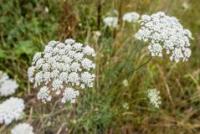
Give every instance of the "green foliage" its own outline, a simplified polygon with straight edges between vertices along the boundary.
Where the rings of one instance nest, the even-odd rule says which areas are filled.
[[[26,40],[28,41],[20,41],[16,46],[14,49],[15,52],[17,56],[19,56],[23,54],[29,55],[33,55],[36,51],[37,50],[35,46],[32,42],[31,40]]]

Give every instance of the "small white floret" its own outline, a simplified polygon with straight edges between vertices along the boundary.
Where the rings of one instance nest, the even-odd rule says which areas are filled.
[[[77,91],[72,88],[66,88],[63,93],[63,97],[61,101],[63,103],[67,102],[65,101],[70,101],[71,103],[75,103],[77,96],[79,96],[79,91]]]

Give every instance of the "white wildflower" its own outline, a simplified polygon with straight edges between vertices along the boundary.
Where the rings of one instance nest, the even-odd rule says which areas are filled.
[[[78,74],[79,73],[73,72],[71,72],[68,76],[68,81],[71,82],[72,85],[78,85],[80,82],[80,78]]]
[[[43,72],[41,71],[35,74],[35,84],[34,85],[35,87],[40,85],[43,81],[44,80],[43,77]]]
[[[66,55],[64,55],[61,57],[63,62],[66,64],[69,64],[74,60]]]
[[[30,124],[26,123],[21,123],[17,125],[11,130],[11,134],[34,134],[33,129],[33,128]]]
[[[95,75],[88,72],[83,72],[81,75],[81,80],[83,84],[82,85],[83,88],[88,87],[93,87],[93,83],[95,76]]]
[[[80,53],[76,53],[74,56],[74,59],[77,61],[81,61],[84,55],[85,54],[78,52]]]
[[[37,94],[37,99],[41,100],[44,104],[45,103],[51,101],[52,97],[51,98],[50,92],[48,88],[48,87],[45,86],[41,88]]]
[[[73,45],[71,44],[75,43],[75,40],[73,39],[67,39],[65,40],[65,44]]]
[[[133,23],[138,21],[140,16],[138,13],[134,12],[129,12],[124,14],[122,19],[124,20],[122,21],[126,21],[130,23],[132,22]]]
[[[159,108],[162,102],[161,101],[160,92],[156,89],[150,89],[147,91],[147,95],[151,104],[156,108]]]
[[[10,79],[7,74],[2,72],[1,70],[0,72],[0,96],[8,96],[14,94],[16,90],[18,87],[18,85],[15,80]]]
[[[72,44],[67,44],[64,49],[66,53],[67,53],[72,50]]]
[[[66,53],[65,49],[61,49],[60,51],[59,49],[59,54],[62,55],[64,55]]]
[[[49,71],[50,69],[50,65],[48,63],[44,63],[42,66],[42,69],[45,73],[45,71]]]
[[[83,53],[89,56],[94,56],[92,57],[96,56],[94,49],[87,45],[87,46],[83,48]]]
[[[21,119],[22,115],[23,115],[23,111],[25,107],[23,99],[12,97],[6,100],[2,103],[0,105],[0,123],[3,124],[3,123],[7,125],[11,123],[12,121]]]
[[[129,83],[127,79],[124,79],[122,82],[122,84],[126,87],[130,86],[129,85]]]
[[[79,91],[77,91],[72,88],[66,88],[63,93],[63,97],[61,101],[63,103],[67,102],[65,101],[70,101],[71,103],[75,103],[77,95],[78,97],[79,95]]]
[[[57,41],[53,40],[49,42],[48,43],[47,47],[55,47],[55,45],[59,42]]]
[[[61,49],[65,48],[65,44],[60,42],[55,46],[60,49]]]
[[[44,60],[45,59],[41,58],[37,60],[36,65],[36,66],[34,67],[39,68],[43,65],[44,61]]]
[[[50,82],[51,78],[51,73],[49,72],[44,72],[43,77],[44,82],[45,80],[45,84],[48,84]]]
[[[90,60],[86,58],[82,60],[81,63],[83,68],[87,70],[89,70],[93,68],[95,68],[95,64]]]
[[[82,70],[81,69],[81,68],[79,63],[77,62],[73,62],[71,65],[71,71],[77,72]]]
[[[162,57],[162,49],[163,49],[161,45],[157,43],[153,44],[152,44],[148,46],[149,51],[150,51],[152,56],[158,56]]]
[[[38,99],[45,103],[51,101],[53,97],[57,97],[64,92],[65,88],[74,88],[79,89],[83,88],[84,83],[84,88],[88,88],[93,86],[94,78],[93,69],[95,68],[95,64],[92,59],[95,55],[95,50],[88,45],[84,45],[80,43],[76,42],[72,39],[66,39],[64,43],[56,41],[50,41],[45,48],[43,52],[37,53],[31,66],[28,70],[29,81],[33,83],[35,88],[40,89],[37,95]],[[90,75],[85,75],[85,69]]]
[[[53,48],[49,45],[44,47],[46,48],[44,50],[45,54],[48,54],[53,52]],[[50,42],[50,44],[51,44],[51,43]],[[40,58],[40,57],[39,56],[39,58]]]
[[[58,79],[54,79],[52,83],[52,88],[53,86],[52,90],[58,90],[62,88],[63,88],[63,81],[62,81]]]
[[[104,24],[107,26],[112,28],[116,28],[118,25],[118,18],[116,17],[105,17],[103,20]]]
[[[66,72],[62,72],[59,77],[60,80],[67,83],[68,81],[68,73]]]
[[[190,31],[188,29],[184,29],[182,25],[180,24],[179,20],[174,17],[167,16],[164,12],[160,12],[150,15],[142,15],[140,22],[141,26],[140,30],[134,35],[137,39],[145,41],[145,42],[149,42],[149,50],[152,56],[162,56],[163,50],[165,50],[166,54],[170,55],[170,60],[173,61],[179,62],[180,61],[187,61],[191,55],[191,51],[189,47],[190,45],[190,41],[188,40],[192,39],[192,35]]]
[[[56,69],[52,71],[51,74],[51,78],[53,79],[58,77],[60,72],[60,71]]]
[[[68,55],[70,58],[74,58],[74,56],[76,53],[77,52],[72,50],[68,52]]]
[[[74,43],[73,47],[75,51],[81,51],[83,47],[82,48],[83,44],[79,43]]]
[[[28,74],[28,78],[30,82],[33,82],[34,79],[35,67],[31,66],[33,67],[29,67],[27,72]]]
[[[33,59],[33,63],[34,63],[39,59],[41,58],[41,54],[42,53],[38,52],[34,55]]]

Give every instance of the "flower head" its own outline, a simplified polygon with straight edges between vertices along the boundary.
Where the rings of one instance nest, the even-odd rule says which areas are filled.
[[[67,102],[65,101],[70,101],[71,103],[75,103],[77,95],[78,97],[79,95],[79,91],[77,91],[72,88],[66,88],[63,93],[63,97],[61,101],[63,103]]]
[[[15,93],[15,92],[18,87],[18,85],[15,80],[10,79],[7,74],[2,72],[1,70],[0,72],[0,96],[8,96]]]
[[[128,12],[124,14],[122,20],[125,21],[129,22],[130,24],[132,22],[133,23],[138,21],[140,16],[137,12]]]
[[[136,39],[142,40],[149,43],[149,50],[152,56],[158,56],[162,57],[163,50],[165,50],[166,54],[170,55],[170,60],[178,62],[182,60],[183,61],[187,61],[190,56],[191,56],[191,52],[190,47],[189,49],[190,44],[189,40],[192,39],[192,35],[190,31],[188,29],[184,29],[182,25],[180,24],[179,20],[174,17],[167,16],[164,12],[159,12],[148,16],[150,15],[142,15],[140,22],[141,26],[139,30],[135,35]]]
[[[114,28],[116,28],[118,24],[118,18],[116,17],[105,17],[103,20],[104,24],[109,27]]]
[[[19,120],[22,116],[23,115],[23,111],[25,107],[23,99],[12,97],[6,100],[2,103],[0,105],[0,122],[1,124],[4,123],[7,125],[11,123],[11,122],[15,120]]]
[[[25,123],[21,123],[17,125],[11,130],[11,134],[34,134],[33,129],[33,127],[29,124]]]
[[[160,92],[156,89],[150,89],[147,91],[147,95],[151,104],[156,108],[159,108],[162,102],[161,101]]]
[[[46,101],[51,101],[52,96],[51,98],[50,92],[48,88],[48,87],[45,86],[41,88],[40,89],[37,95],[38,96],[36,97],[44,103],[48,102]]]
[[[56,41],[50,41],[45,48],[43,52],[37,52],[33,59],[32,66],[28,70],[29,81],[33,83],[35,88],[39,88],[40,89],[37,95],[38,99],[45,103],[51,101],[53,97],[59,96],[66,96],[68,91],[70,92],[71,90],[65,90],[69,88],[74,90],[76,89],[83,88],[82,84],[85,88],[92,87],[94,80],[94,76],[93,71],[95,67],[95,63],[93,62],[93,58],[95,55],[95,50],[88,45],[84,45],[72,39],[66,39],[64,43]],[[70,99],[64,99],[68,101],[73,102],[78,95],[76,95]],[[82,79],[84,75],[84,80]],[[84,74],[87,73],[87,76]],[[63,98],[62,101],[63,103]]]

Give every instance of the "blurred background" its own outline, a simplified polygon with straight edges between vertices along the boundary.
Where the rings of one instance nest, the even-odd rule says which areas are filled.
[[[7,72],[13,78],[15,78],[20,85],[16,96],[23,97],[26,101],[26,111],[23,120],[32,124],[36,134],[140,134],[200,134],[200,28],[200,11],[199,0],[56,0],[0,0],[0,70]],[[27,70],[30,65],[35,52],[42,51],[45,45],[51,40],[58,40],[62,41],[67,38],[73,38],[78,41],[89,44],[94,47],[97,53],[96,64],[96,73],[97,77],[94,89],[89,89],[78,99],[77,104],[72,105],[68,104],[64,106],[57,103],[48,104],[44,105],[36,100],[36,94],[37,90],[32,88],[32,86],[27,80]],[[149,55],[146,51],[145,44],[142,44],[133,38],[134,33],[138,30],[137,26],[125,24],[119,21],[119,29],[110,29],[104,26],[103,22],[103,18],[110,15],[118,16],[120,21],[123,14],[130,11],[134,11],[143,14],[151,14],[159,11],[163,11],[170,16],[174,16],[178,18],[183,26],[191,30],[194,38],[191,42],[192,55],[189,61],[176,64],[171,62],[166,58],[164,59],[154,58],[149,61]],[[160,91],[162,99],[162,104],[160,109],[154,109],[149,105],[145,95],[145,91],[150,88],[156,88]],[[14,124],[7,126],[0,126],[0,134],[7,134]]]

